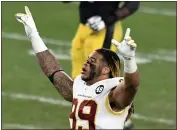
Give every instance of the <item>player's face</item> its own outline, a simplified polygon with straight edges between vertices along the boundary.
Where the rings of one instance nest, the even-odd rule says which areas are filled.
[[[84,64],[84,65],[82,69],[81,76],[82,80],[87,81],[93,80],[95,78],[101,75],[102,68],[101,65],[101,60],[100,60],[102,57],[100,54],[95,51],[92,53],[91,53],[87,60]]]

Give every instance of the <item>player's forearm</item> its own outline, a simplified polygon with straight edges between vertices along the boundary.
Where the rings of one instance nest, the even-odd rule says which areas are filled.
[[[61,70],[61,67],[59,63],[51,53],[47,50],[44,51],[36,53],[37,59],[38,57],[38,62],[42,70],[47,77],[50,77],[55,71],[60,70]]]
[[[124,78],[125,88],[129,88],[135,91],[136,92],[138,88],[139,84],[139,74],[138,69],[136,72],[132,73],[126,73],[125,71],[124,76]]]
[[[59,63],[56,59],[49,51],[42,40],[38,34],[34,34],[30,39],[31,39],[32,45],[37,57],[38,61],[39,64],[41,68],[44,73],[50,80],[59,93],[67,100],[70,101],[72,101],[72,86],[73,82],[71,78],[65,73],[63,72]]]
[[[29,37],[31,41],[33,50],[34,50],[38,59],[39,64],[42,70],[47,77],[51,76],[54,72],[61,69],[61,66],[60,65],[53,55],[51,54],[41,38],[38,33],[39,32],[34,32],[36,33],[32,33],[30,37]]]
[[[133,89],[133,90],[137,90],[137,89],[139,85],[139,73],[135,59],[135,57],[130,58],[132,59],[124,59],[124,75],[125,83],[125,87],[129,87]]]
[[[36,53],[36,55],[38,59],[39,64],[41,68],[44,73],[50,80],[57,90],[62,96],[63,97],[68,101],[72,101],[72,87],[73,83],[71,78],[66,74],[63,72],[59,70],[61,70],[61,66],[60,65],[53,55],[47,50],[42,52]]]
[[[139,83],[139,73],[136,62],[134,57],[130,58],[127,58],[129,59],[124,58],[124,99],[125,99],[123,103],[124,106],[128,106],[133,100],[136,93],[138,89]]]
[[[115,12],[118,20],[122,20],[136,12],[139,7],[140,3],[141,2],[135,1],[129,1],[125,2],[125,3],[123,7],[119,9]]]
[[[132,58],[134,59],[128,60],[124,59],[124,85],[122,94],[123,94],[121,101],[120,101],[122,108],[124,108],[129,105],[131,104],[138,89],[139,83],[139,71],[138,71],[136,63],[134,57]]]

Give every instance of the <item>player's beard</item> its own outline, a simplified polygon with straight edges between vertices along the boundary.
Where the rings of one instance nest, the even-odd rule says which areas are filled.
[[[92,64],[90,64],[90,71],[87,77],[82,79],[82,80],[86,81],[86,82],[94,79],[98,74],[96,72],[96,66]]]

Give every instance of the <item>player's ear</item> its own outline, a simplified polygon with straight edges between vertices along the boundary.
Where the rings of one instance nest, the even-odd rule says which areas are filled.
[[[110,71],[109,67],[103,67],[102,72],[103,75],[105,75],[109,73]]]

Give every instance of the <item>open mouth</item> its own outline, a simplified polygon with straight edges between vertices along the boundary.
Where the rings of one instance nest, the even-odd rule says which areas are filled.
[[[83,67],[82,70],[81,74],[85,73],[86,71],[85,67],[84,69]]]

